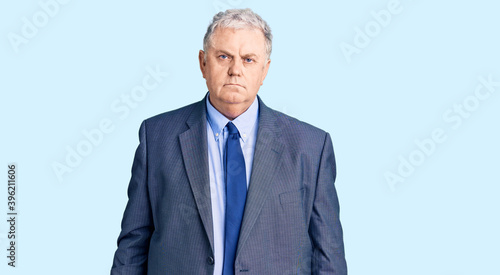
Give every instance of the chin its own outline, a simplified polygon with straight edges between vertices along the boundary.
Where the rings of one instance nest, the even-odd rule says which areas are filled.
[[[240,104],[246,101],[245,98],[241,97],[225,97],[221,99],[223,100],[221,101],[223,101],[228,104]]]
[[[225,89],[223,90],[225,91],[221,92],[221,96],[220,98],[224,101],[228,103],[240,103],[245,101],[246,99],[245,93],[238,89]]]

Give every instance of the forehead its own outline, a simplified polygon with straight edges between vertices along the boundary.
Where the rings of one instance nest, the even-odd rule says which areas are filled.
[[[265,51],[265,39],[264,35],[262,31],[258,29],[242,28],[244,29],[224,28],[217,28],[214,32],[212,37],[211,46],[214,50],[219,50],[232,51],[244,53],[251,53],[259,55],[263,55]]]

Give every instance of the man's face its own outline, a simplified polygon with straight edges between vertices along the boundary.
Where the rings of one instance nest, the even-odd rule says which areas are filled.
[[[267,58],[265,48],[265,38],[262,32],[257,29],[245,29],[217,28],[214,32],[212,38],[211,45],[206,52],[200,50],[199,56],[200,68],[205,79],[210,95],[209,99],[212,105],[220,112],[231,120],[243,113],[252,103],[267,74],[270,62]]]

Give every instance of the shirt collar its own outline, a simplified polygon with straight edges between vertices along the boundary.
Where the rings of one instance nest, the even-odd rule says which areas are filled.
[[[256,96],[253,102],[247,110],[239,116],[232,121],[232,122],[237,128],[243,141],[246,142],[249,137],[251,132],[255,126],[258,119],[258,110],[259,106],[258,101]],[[212,129],[215,140],[218,141],[218,139],[221,135],[226,125],[230,120],[228,119],[217,110],[212,105],[209,100],[209,93],[206,98],[207,114],[207,119]]]

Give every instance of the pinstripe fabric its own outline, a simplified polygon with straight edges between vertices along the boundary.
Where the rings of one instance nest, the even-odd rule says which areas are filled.
[[[332,143],[329,134],[319,129],[266,107],[259,98],[260,113],[258,134],[252,170],[235,262],[235,274],[326,274],[343,275],[347,273],[339,214],[339,206],[334,184],[336,172]],[[213,274],[213,237],[206,137],[206,113],[204,100],[188,106],[147,119],[141,126],[139,133],[140,143],[135,156],[128,192],[129,200],[124,214],[111,274]]]

